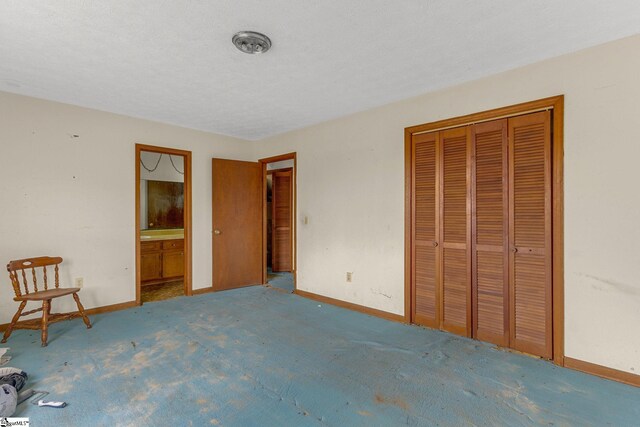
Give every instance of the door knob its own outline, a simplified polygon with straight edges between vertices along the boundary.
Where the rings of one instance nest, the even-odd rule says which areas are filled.
[[[517,253],[518,251],[518,249],[514,247],[512,250],[513,253]]]
[[[221,234],[221,231],[217,229],[215,229],[214,232],[214,234],[219,235]]]
[[[433,242],[433,247],[437,247],[438,246],[438,242],[433,241],[435,242]]]

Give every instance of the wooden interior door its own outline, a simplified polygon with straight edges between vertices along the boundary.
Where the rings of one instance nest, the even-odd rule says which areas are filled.
[[[441,179],[440,203],[441,249],[441,320],[442,329],[465,336],[471,336],[471,223],[470,178],[470,133],[469,126],[440,131]]]
[[[212,168],[213,266],[213,290],[223,290],[252,285],[260,284],[262,279],[262,169],[259,163],[219,159],[212,159]]]
[[[509,346],[509,302],[508,221],[508,158],[507,119],[473,125],[471,130],[472,136],[472,254],[473,324],[473,338],[504,346]]]
[[[438,174],[439,132],[433,132],[425,134],[413,135],[412,140],[412,184],[413,188],[412,197],[412,230],[413,236],[411,249],[412,253],[412,283],[411,290],[412,294],[411,321],[418,324],[435,328],[440,328],[440,279],[439,270],[440,250],[438,246],[439,238],[439,187]]]
[[[272,172],[272,247],[272,270],[275,272],[292,272],[292,206],[293,202],[292,197],[292,169],[283,169]]]
[[[511,287],[510,304],[511,317],[510,328],[510,346],[517,350],[547,358],[552,358],[552,247],[551,224],[552,216],[550,111],[544,111],[509,119],[509,147],[510,167],[509,176],[510,232],[509,236],[510,248],[510,282]]]

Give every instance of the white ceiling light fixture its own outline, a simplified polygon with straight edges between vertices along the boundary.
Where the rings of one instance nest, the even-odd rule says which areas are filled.
[[[250,31],[242,31],[235,34],[232,39],[233,44],[241,51],[248,54],[256,54],[263,53],[270,49],[272,44],[270,39],[265,35],[261,33]]]

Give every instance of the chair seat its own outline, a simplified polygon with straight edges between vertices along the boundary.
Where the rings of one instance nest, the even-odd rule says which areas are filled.
[[[55,289],[51,289],[44,291],[40,291],[22,295],[22,296],[13,298],[16,301],[37,301],[50,300],[50,299],[75,293],[80,291],[80,288],[59,288]]]

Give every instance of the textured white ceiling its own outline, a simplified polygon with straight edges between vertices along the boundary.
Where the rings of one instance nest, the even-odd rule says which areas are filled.
[[[0,90],[37,97],[249,139],[259,139],[463,82],[640,32],[640,0],[312,0],[225,0],[120,0],[98,1],[72,0],[4,0],[0,2]],[[242,54],[231,44],[231,36],[240,29],[264,32],[273,40],[273,48],[263,56]]]

